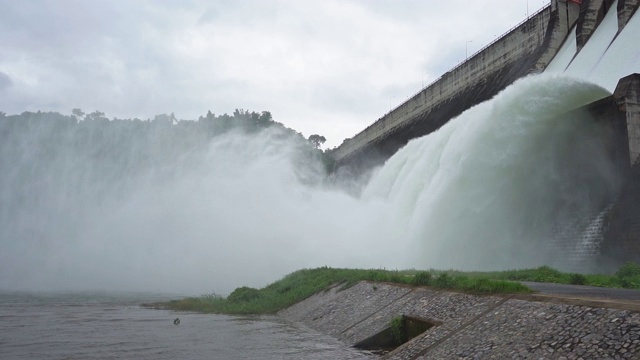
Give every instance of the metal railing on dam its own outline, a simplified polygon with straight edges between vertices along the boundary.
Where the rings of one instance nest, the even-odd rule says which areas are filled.
[[[547,4],[532,14],[522,21],[505,32],[489,43],[467,57],[441,76],[424,86],[418,91],[409,97],[403,102],[389,110],[384,116],[388,115],[397,109],[403,106],[413,98],[419,94],[426,89],[432,86],[443,79],[447,73],[455,71],[466,63],[486,50],[503,39],[506,36],[523,25],[533,17],[550,8],[551,4]]]
[[[410,98],[396,107],[352,138],[345,141],[332,152],[338,166],[358,162],[372,152],[381,153],[383,157],[388,157],[413,138],[425,135],[436,130],[450,119],[458,115],[467,109],[490,98],[519,78],[528,74],[542,71],[554,57],[579,15],[579,5],[566,0],[552,0],[550,3],[504,34],[469,57]]]

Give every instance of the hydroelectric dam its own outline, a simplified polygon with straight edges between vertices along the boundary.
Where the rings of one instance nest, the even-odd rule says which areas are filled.
[[[452,69],[333,150],[337,171],[350,168],[358,173],[387,161],[385,167],[389,167],[390,157],[408,144],[413,139],[437,132],[446,124],[466,111],[492,98],[520,79],[536,74],[543,77],[566,76],[597,84],[608,92],[586,103],[567,108],[554,117],[579,118],[597,126],[610,169],[604,171],[618,174],[615,185],[607,189],[598,188],[600,193],[585,201],[578,199],[558,199],[556,224],[547,235],[550,239],[548,252],[556,259],[550,264],[567,270],[588,271],[611,269],[622,261],[640,261],[640,110],[640,29],[640,17],[636,14],[640,4],[639,0],[552,0],[549,4]],[[573,167],[574,179],[584,178],[586,183],[590,176],[583,168],[591,166],[582,164]],[[396,160],[395,171],[405,166]],[[575,160],[565,159],[566,164],[574,164]],[[559,146],[556,151],[568,151]]]
[[[586,272],[616,269],[623,260],[639,260],[638,182],[639,124],[638,112],[639,32],[638,1],[553,1],[523,22],[335,150],[338,168],[327,177],[325,157],[304,138],[263,114],[241,112],[182,121],[165,114],[152,121],[107,118],[99,111],[83,116],[79,108],[70,115],[38,111],[9,116],[0,111],[0,289],[105,289],[202,292],[202,284],[212,284],[217,292],[229,293],[240,284],[255,287],[298,269],[326,266],[337,268],[446,269],[493,271],[549,265],[564,270]],[[384,166],[372,168],[368,178],[349,178],[349,167],[366,166],[371,160],[385,160]]]

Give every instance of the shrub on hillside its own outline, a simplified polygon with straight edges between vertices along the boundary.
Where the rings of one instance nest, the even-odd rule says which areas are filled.
[[[623,265],[616,271],[615,275],[618,281],[619,285],[625,288],[640,288],[640,264],[635,263],[631,262],[628,262]]]
[[[620,278],[627,278],[636,276],[640,276],[640,264],[635,263],[631,262],[628,262],[623,265],[617,270],[615,275]]]
[[[587,283],[587,279],[584,275],[576,273],[573,273],[569,275],[569,283],[573,285],[584,285]]]
[[[260,297],[260,292],[258,289],[247,287],[241,287],[236,289],[226,298],[230,302],[246,302],[254,300]]]
[[[430,285],[432,280],[432,276],[430,272],[424,271],[420,271],[413,276],[412,283],[414,285],[419,285],[417,286],[424,285],[422,286]]]
[[[495,288],[495,283],[490,280],[491,279],[485,278],[479,278],[471,282],[468,290],[478,293],[483,293],[481,294],[489,293],[493,293],[496,291]]]
[[[551,267],[547,266],[541,266],[535,270],[535,275],[533,280],[537,282],[559,282],[559,280],[562,276],[561,272]]]
[[[439,288],[450,289],[455,288],[455,279],[452,277],[447,273],[442,273],[433,281],[433,285],[434,285]]]

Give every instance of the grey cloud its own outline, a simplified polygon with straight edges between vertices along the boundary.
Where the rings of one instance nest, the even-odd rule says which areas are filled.
[[[219,14],[217,10],[213,8],[209,8],[203,13],[198,22],[198,23],[203,24],[211,22],[218,18]]]
[[[196,118],[210,110],[218,113],[229,112],[236,108],[271,111],[278,120],[303,133],[327,133],[322,123],[329,119],[345,129],[362,128],[393,106],[418,90],[423,76],[435,79],[464,57],[465,41],[474,38],[474,51],[483,44],[477,34],[488,31],[495,35],[513,24],[488,24],[476,25],[475,20],[482,17],[468,8],[493,8],[458,0],[434,4],[415,0],[394,4],[381,0],[322,1],[258,0],[225,1],[221,0],[150,1],[0,0],[0,42],[3,46],[0,67],[6,73],[0,79],[0,106],[20,112],[29,109],[67,112],[74,107],[104,111],[111,116],[145,118],[161,112],[174,112],[180,118]],[[492,4],[501,4],[500,9],[527,4],[523,0],[505,4],[500,0],[486,0]],[[464,29],[473,29],[473,36],[463,33]],[[347,138],[351,133],[333,137]]]
[[[0,71],[0,91],[1,91],[10,87],[13,83],[10,77],[5,73]]]

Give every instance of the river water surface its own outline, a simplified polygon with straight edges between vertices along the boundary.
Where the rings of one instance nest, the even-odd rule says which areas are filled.
[[[371,356],[346,346],[332,338],[295,324],[291,324],[276,316],[250,316],[236,317],[146,309],[139,305],[144,302],[166,300],[165,296],[154,295],[108,294],[52,294],[0,293],[0,359],[343,359],[367,359]],[[180,325],[174,325],[173,321],[178,316],[181,320]]]

